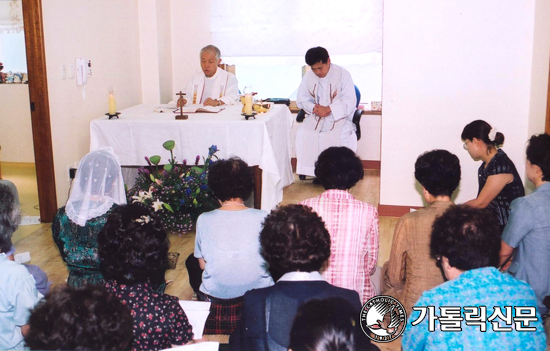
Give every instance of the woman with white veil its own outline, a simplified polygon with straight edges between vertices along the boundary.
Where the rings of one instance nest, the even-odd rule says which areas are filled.
[[[98,285],[104,283],[97,252],[97,235],[104,225],[111,211],[119,205],[126,205],[126,196],[119,159],[110,147],[101,147],[84,156],[80,162],[69,198],[65,206],[59,209],[52,224],[52,234],[63,259],[67,264],[69,272],[68,284],[75,287],[91,284]]]

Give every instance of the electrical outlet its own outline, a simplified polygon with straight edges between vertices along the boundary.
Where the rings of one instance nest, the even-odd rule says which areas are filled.
[[[69,177],[70,179],[74,179],[75,178],[77,169],[72,167],[70,167],[69,170]]]

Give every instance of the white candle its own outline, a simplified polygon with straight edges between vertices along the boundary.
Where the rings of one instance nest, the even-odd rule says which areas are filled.
[[[108,100],[108,113],[111,115],[115,115],[116,113],[116,99],[115,94],[113,90],[111,90],[109,91]]]
[[[252,96],[250,93],[246,93],[248,94],[245,94],[245,114],[248,115],[252,115]]]

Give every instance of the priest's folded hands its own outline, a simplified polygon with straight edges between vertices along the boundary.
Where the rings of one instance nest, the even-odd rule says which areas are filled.
[[[332,112],[330,106],[324,106],[317,104],[314,107],[312,112],[316,115],[320,117],[325,117],[329,116]]]

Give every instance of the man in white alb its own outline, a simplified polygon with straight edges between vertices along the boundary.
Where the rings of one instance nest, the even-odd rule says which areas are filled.
[[[185,103],[197,104],[201,104],[205,106],[218,106],[226,104],[234,104],[238,102],[239,95],[237,78],[233,74],[218,67],[221,62],[221,52],[215,45],[209,45],[201,49],[200,54],[200,58],[202,73],[198,73],[187,83]]]
[[[327,50],[321,47],[316,47],[308,50],[305,56],[305,61],[312,68],[304,76],[298,90],[297,99],[297,106],[306,112],[306,116],[302,124],[297,130],[295,147],[297,160],[297,168],[296,173],[300,175],[303,180],[305,175],[314,176],[314,164],[321,152],[331,146],[344,146],[356,152],[357,146],[356,128],[352,121],[354,112],[356,108],[356,99],[355,88],[350,73],[342,67],[332,64]]]

